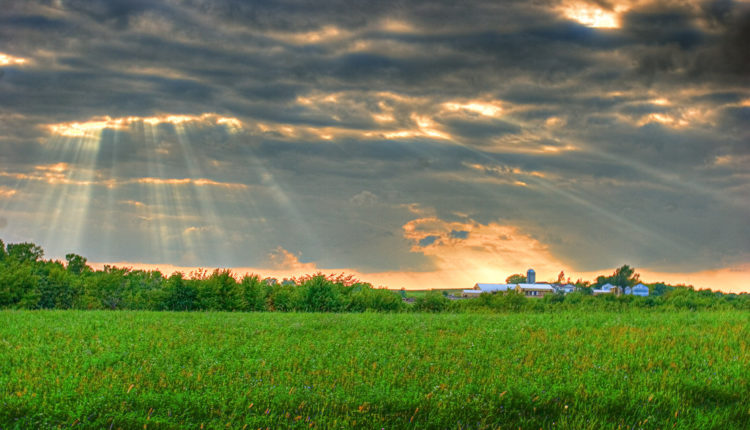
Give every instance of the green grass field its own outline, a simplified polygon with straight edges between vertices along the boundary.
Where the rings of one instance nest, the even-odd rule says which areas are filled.
[[[750,427],[750,314],[746,312],[665,312],[518,314],[342,314],[2,311],[0,319],[0,428],[261,428],[567,428],[582,429],[635,428],[729,429]]]

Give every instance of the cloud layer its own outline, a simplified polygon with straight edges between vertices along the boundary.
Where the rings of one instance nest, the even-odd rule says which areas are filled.
[[[433,2],[285,1],[278,2],[200,1],[61,1],[11,1],[0,19],[0,211],[0,236],[7,241],[36,240],[55,257],[72,250],[100,261],[132,261],[180,265],[274,267],[293,259],[300,267],[347,268],[364,273],[435,273],[456,265],[478,276],[503,277],[532,265],[585,273],[626,263],[656,271],[695,272],[737,267],[750,262],[750,177],[747,169],[750,152],[750,3],[735,1],[467,1],[457,6]]]

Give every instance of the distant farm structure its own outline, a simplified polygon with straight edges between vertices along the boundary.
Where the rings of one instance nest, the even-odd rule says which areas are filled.
[[[537,283],[534,269],[528,269],[526,277],[526,282],[510,283],[477,283],[470,289],[466,289],[462,291],[461,296],[465,298],[477,297],[483,293],[493,294],[514,291],[530,298],[542,298],[547,295],[554,294],[568,294],[578,290],[578,287],[572,284],[550,283]],[[649,296],[650,291],[648,286],[640,283],[632,287],[628,286],[624,287],[607,283],[598,288],[590,290],[594,296],[610,294],[617,296],[624,295]],[[522,276],[518,275],[520,280]]]
[[[462,291],[462,297],[477,297],[483,293],[493,293],[512,291],[522,294],[527,297],[534,298],[541,298],[548,295],[557,293],[561,289],[572,292],[575,286],[569,285],[559,285],[543,283],[536,283],[535,271],[532,269],[528,269],[526,278],[527,282],[523,283],[507,283],[503,284],[497,283],[476,283],[473,288]]]

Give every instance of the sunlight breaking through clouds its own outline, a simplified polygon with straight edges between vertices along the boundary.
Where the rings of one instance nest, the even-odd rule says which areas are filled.
[[[20,66],[28,63],[28,60],[24,58],[11,56],[11,55],[0,53],[0,66],[4,66],[13,65]]]
[[[564,1],[560,7],[561,13],[567,18],[589,27],[595,28],[612,29],[621,28],[620,15],[630,9],[630,5],[623,2],[616,4],[609,9],[596,2],[581,1],[575,0],[573,1]]]
[[[90,132],[100,132],[106,129],[117,130],[125,130],[138,123],[142,123],[154,126],[161,124],[165,124],[180,125],[186,123],[197,123],[211,125],[222,125],[227,127],[230,131],[235,132],[242,129],[242,122],[237,118],[221,116],[213,113],[205,113],[201,115],[169,115],[142,117],[134,116],[115,118],[108,116],[97,117],[83,122],[73,122],[53,124],[48,124],[46,127],[52,134],[69,137],[83,137]]]
[[[357,4],[296,2],[294,8],[256,1],[250,6],[231,1],[195,2],[129,2],[107,8],[68,1],[51,10],[47,1],[11,1],[0,56],[0,206],[4,241],[36,241],[57,258],[72,250],[98,260],[229,266],[272,265],[268,254],[275,251],[280,265],[323,268],[349,268],[415,286],[444,278],[460,283],[498,270],[526,270],[503,266],[506,253],[476,238],[506,235],[519,247],[526,242],[547,261],[581,271],[624,264],[664,271],[717,270],[747,262],[750,179],[746,171],[750,94],[747,69],[747,1],[557,0],[550,2],[467,1],[458,5],[425,1]],[[423,221],[405,236],[403,226],[415,219],[436,218],[433,224]],[[460,274],[450,258],[477,272]]]
[[[425,217],[412,220],[403,226],[403,236],[412,243],[411,251],[424,254],[434,261],[437,271],[452,278],[462,273],[472,273],[477,282],[500,282],[505,276],[518,268],[533,267],[540,271],[551,272],[567,266],[553,256],[546,245],[528,235],[516,226],[493,222],[483,224],[471,219],[449,222],[437,217]]]
[[[496,101],[489,102],[479,101],[469,101],[465,102],[449,102],[443,103],[443,108],[451,112],[464,111],[470,112],[489,117],[498,117],[503,111],[502,105]]]

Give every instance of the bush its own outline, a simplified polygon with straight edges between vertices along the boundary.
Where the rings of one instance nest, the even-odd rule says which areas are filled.
[[[303,310],[315,312],[338,312],[345,310],[345,301],[341,291],[341,286],[330,281],[323,274],[318,274],[305,281],[298,287],[301,291]]]
[[[384,289],[374,289],[368,286],[354,286],[350,295],[350,300],[347,310],[355,312],[363,312],[369,310],[381,312],[396,312],[402,309],[404,305],[400,294]]]
[[[441,312],[447,309],[450,304],[450,300],[438,293],[433,291],[430,291],[424,295],[416,298],[413,306],[413,310],[427,312]]]
[[[248,311],[262,311],[266,310],[266,301],[272,287],[262,281],[258,275],[248,275],[244,277],[240,283],[240,288],[243,302],[242,309]]]

